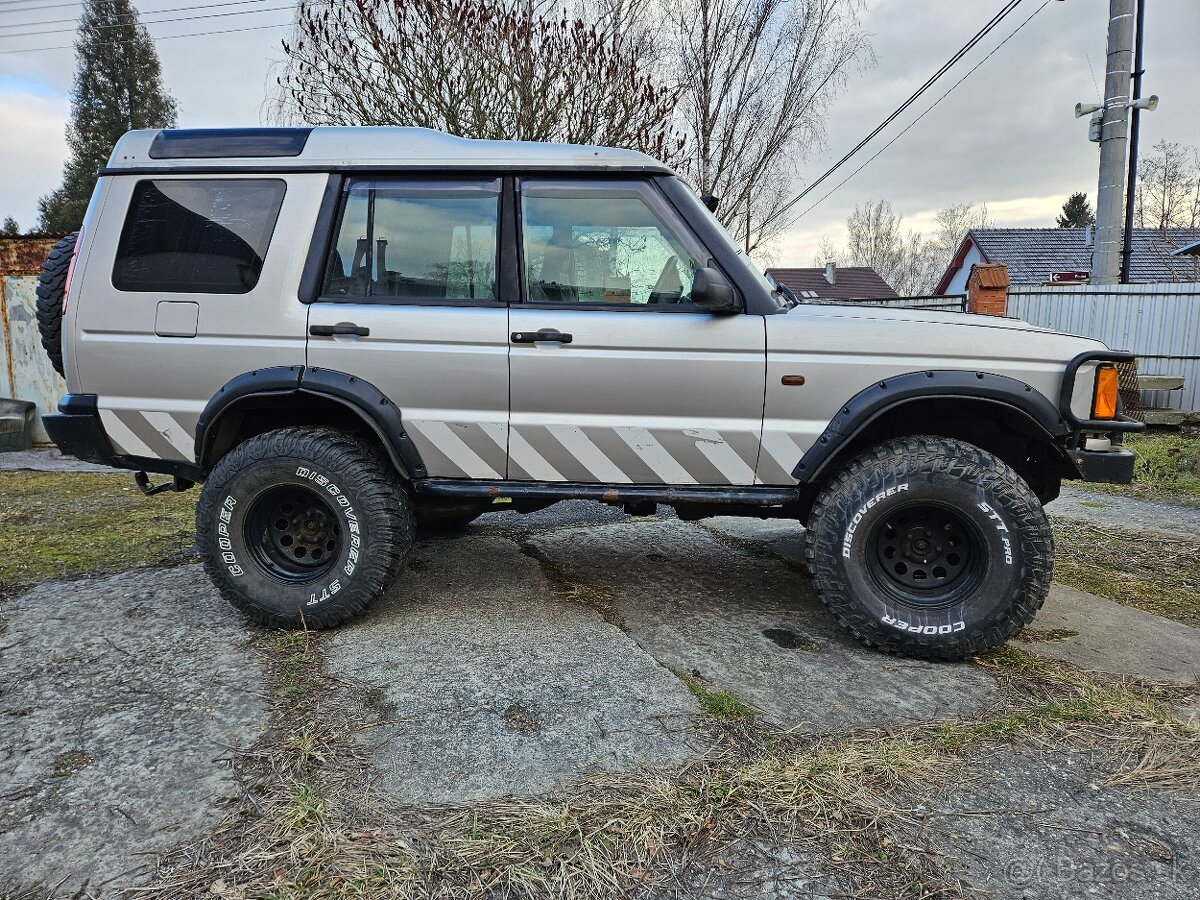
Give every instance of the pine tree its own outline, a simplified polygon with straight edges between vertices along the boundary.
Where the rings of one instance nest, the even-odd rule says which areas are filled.
[[[175,101],[161,84],[161,64],[154,44],[130,0],[84,0],[75,46],[77,65],[72,92],[71,117],[66,130],[69,157],[64,167],[63,183],[57,190],[39,200],[40,229],[48,233],[62,233],[76,230],[82,221],[96,180],[96,171],[103,166],[119,136],[132,129],[173,127],[177,120]]]
[[[1095,215],[1087,199],[1087,194],[1080,192],[1075,192],[1069,196],[1062,209],[1062,213],[1057,218],[1057,225],[1061,228],[1082,228],[1095,225]]]
[[[0,225],[0,236],[18,236],[21,228],[13,216],[7,216]]]

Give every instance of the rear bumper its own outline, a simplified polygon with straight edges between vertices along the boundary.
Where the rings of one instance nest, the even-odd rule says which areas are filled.
[[[63,454],[85,461],[118,468],[123,468],[104,431],[97,409],[97,397],[93,395],[75,395],[67,394],[58,405],[59,413],[44,415],[42,421],[49,436]]]
[[[1095,451],[1077,450],[1072,454],[1074,462],[1083,481],[1122,484],[1130,483],[1133,479],[1136,456],[1130,450],[1114,449],[1107,451]]]
[[[63,454],[85,461],[120,469],[168,474],[195,481],[200,479],[200,470],[195,464],[170,460],[130,456],[117,453],[108,438],[99,414],[97,395],[69,394],[60,399],[57,413],[43,416],[42,421],[50,438]]]

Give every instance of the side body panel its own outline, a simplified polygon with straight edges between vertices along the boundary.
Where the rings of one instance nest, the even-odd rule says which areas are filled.
[[[113,268],[126,214],[138,177],[109,177],[102,212],[88,241],[82,281],[73,290],[68,314],[76,341],[72,389],[98,395],[100,417],[116,450],[134,456],[193,462],[196,423],[208,400],[229,380],[251,369],[304,364],[308,309],[297,300],[298,281],[327,178],[322,174],[264,175],[286,181],[286,192],[259,278],[252,290],[240,294],[122,291],[113,287]],[[247,177],[228,175],[189,175],[188,179]]]
[[[902,374],[931,370],[983,371],[1023,381],[1056,405],[1066,362],[1080,351],[1102,347],[1096,341],[1033,329],[1018,322],[945,314],[947,318],[880,309],[874,314],[848,308],[801,305],[786,314],[767,318],[767,384],[762,449],[757,474],[761,483],[775,485],[796,483],[791,472],[849,398],[873,384]],[[803,385],[784,385],[784,376],[803,376]]]
[[[514,305],[511,315],[512,332],[552,329],[573,335],[571,343],[514,344],[511,350],[512,396],[509,477],[518,480],[694,485],[753,485],[762,415],[765,326],[763,317],[752,315],[714,316],[704,312],[660,313],[616,310],[523,308]]]
[[[487,307],[379,304],[317,301],[310,306],[313,326],[351,322],[370,329],[369,336],[311,337],[308,350],[308,365],[341,371],[369,381],[400,408],[406,432],[417,448],[430,476],[495,479],[505,477],[508,427],[508,308],[501,306]]]

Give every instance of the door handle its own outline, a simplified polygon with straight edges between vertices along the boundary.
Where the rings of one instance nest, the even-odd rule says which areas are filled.
[[[312,325],[309,329],[309,335],[316,336],[353,335],[361,337],[368,337],[371,329],[351,323],[344,322],[333,325]]]
[[[573,335],[569,333],[563,333],[553,329],[542,329],[536,332],[513,332],[510,337],[513,343],[555,342],[562,344],[572,343]]]

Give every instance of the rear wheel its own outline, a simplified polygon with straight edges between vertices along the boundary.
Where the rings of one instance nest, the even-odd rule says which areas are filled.
[[[56,372],[60,375],[64,375],[61,338],[61,327],[64,310],[65,287],[72,257],[78,237],[78,231],[64,237],[55,244],[42,266],[36,289],[36,314],[42,346]]]
[[[1048,593],[1053,563],[1052,533],[1039,500],[1017,473],[993,455],[961,441],[929,436],[893,440],[867,451],[851,463],[822,492],[810,517],[806,553],[818,595],[846,627],[867,644],[889,651],[927,658],[956,659],[997,647],[1031,621]]]
[[[198,544],[206,572],[225,598],[236,608],[259,623],[275,627],[332,628],[362,613],[390,585],[413,538],[411,506],[407,492],[376,448],[347,433],[324,428],[287,428],[254,437],[237,446],[217,464],[204,486],[197,509]]]

